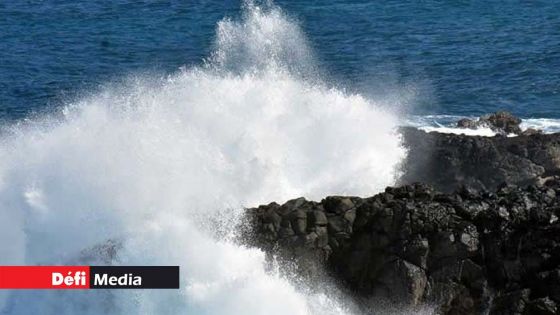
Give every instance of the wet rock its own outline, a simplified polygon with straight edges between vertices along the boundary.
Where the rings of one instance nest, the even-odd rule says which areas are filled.
[[[413,264],[401,259],[398,259],[389,263],[381,270],[380,277],[377,279],[380,284],[376,286],[376,290],[374,292],[381,296],[391,299],[398,303],[402,303],[417,306],[422,300],[427,284],[427,278],[423,269]]]
[[[516,292],[502,294],[495,298],[489,314],[492,315],[523,315],[527,304],[529,300],[530,290],[526,289],[525,290],[515,291]]]
[[[548,297],[537,299],[530,302],[527,307],[525,314],[538,315],[553,315],[558,314],[559,310],[556,303]]]
[[[312,216],[312,222],[317,226],[325,226],[328,224],[328,220],[326,214],[325,215],[324,211],[318,210],[314,210]]]
[[[405,243],[403,247],[403,257],[408,261],[424,269],[428,268],[427,267],[427,262],[429,251],[429,243],[427,239],[424,239],[418,236]]]
[[[560,300],[560,202],[557,197],[560,192],[560,180],[552,176],[545,185],[519,186],[509,184],[501,185],[494,191],[464,187],[452,193],[440,192],[425,184],[414,184],[387,188],[384,192],[369,198],[345,197],[328,197],[319,203],[296,198],[281,206],[274,203],[247,210],[249,225],[243,240],[250,245],[260,247],[269,254],[296,264],[301,275],[319,281],[324,270],[361,299],[382,298],[410,306],[428,304],[436,308],[438,314],[538,314],[557,313]]]
[[[490,128],[495,131],[499,133],[506,134],[521,134],[522,132],[520,125],[522,121],[517,117],[508,112],[504,111],[498,111],[498,112],[481,116],[478,120],[466,119],[462,119],[457,122],[457,127],[462,128],[477,129],[475,128],[485,127]]]
[[[497,113],[485,115],[480,117],[479,122],[486,125],[490,126],[493,130],[506,133],[504,134],[520,134],[521,130],[520,125],[522,121],[517,117],[508,112],[504,111],[498,111]]]
[[[420,182],[428,184],[443,192],[451,192],[462,187],[475,190],[496,190],[500,184],[505,183],[523,186],[535,184],[542,184],[546,178],[553,176],[560,175],[560,134],[546,134],[520,135],[516,137],[493,137],[471,136],[432,132],[428,133],[411,127],[404,127],[400,129],[403,136],[403,144],[408,150],[408,154],[403,164],[403,172],[399,182],[403,184],[410,184]]]
[[[354,204],[350,198],[340,197],[327,197],[324,201],[323,203],[326,211],[332,213],[340,214],[355,208]]]
[[[471,259],[467,259],[461,262],[460,281],[466,286],[482,294],[487,287],[487,282],[484,271],[483,267],[475,263]]]
[[[334,234],[341,233],[351,233],[351,228],[350,223],[341,216],[331,216],[328,221],[328,225],[327,225],[330,232]]]
[[[287,201],[286,203],[279,207],[277,211],[279,212],[279,214],[283,216],[292,212],[293,211],[306,204],[306,202],[305,198],[301,197],[302,198],[299,198]]]

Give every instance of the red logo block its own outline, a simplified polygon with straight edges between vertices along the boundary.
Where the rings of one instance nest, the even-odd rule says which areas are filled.
[[[0,266],[0,289],[88,289],[90,286],[90,266]]]

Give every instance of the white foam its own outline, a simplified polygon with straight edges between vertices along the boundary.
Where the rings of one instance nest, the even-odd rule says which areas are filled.
[[[481,126],[481,127],[474,129],[456,127],[456,122],[464,118],[475,120],[479,117],[469,116],[445,115],[426,115],[422,116],[416,115],[412,115],[407,118],[405,124],[407,125],[416,127],[427,132],[437,132],[444,133],[461,134],[473,136],[482,136],[491,137],[496,135],[496,132],[489,128]],[[546,134],[560,132],[560,119],[534,118],[522,118],[521,129],[524,130],[531,128],[539,130]],[[514,134],[510,134],[509,137],[515,136]]]
[[[308,54],[307,46],[297,27],[276,8],[262,10],[249,4],[241,21],[226,20],[219,25],[216,53],[205,67],[183,70],[162,81],[136,77],[66,107],[61,119],[49,118],[14,127],[0,139],[0,264],[55,264],[68,262],[84,249],[114,239],[124,242],[116,263],[122,265],[181,265],[181,290],[117,290],[110,292],[2,291],[0,306],[8,314],[99,314],[103,313],[146,314],[342,314],[350,312],[347,305],[332,297],[334,293],[323,290],[301,291],[274,271],[267,271],[263,252],[211,236],[205,218],[219,218],[228,208],[225,230],[232,232],[242,207],[301,196],[318,199],[330,194],[370,195],[393,183],[396,176],[395,168],[405,154],[395,130],[397,122],[394,116],[359,95],[349,95],[302,78],[300,70],[314,68],[303,65],[293,68],[292,58]],[[238,57],[248,51],[250,58],[239,61]]]
[[[423,126],[418,128],[427,132],[435,132],[455,134],[462,134],[470,136],[479,136],[492,137],[496,135],[496,132],[491,129],[486,127],[482,127],[474,129],[467,128],[447,127],[443,126],[437,127]]]
[[[560,132],[560,119],[538,118],[530,118],[528,119],[523,119],[521,126],[523,130],[530,128],[541,130],[545,133],[555,133]]]

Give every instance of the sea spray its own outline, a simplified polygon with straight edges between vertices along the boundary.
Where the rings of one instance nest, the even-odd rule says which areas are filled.
[[[405,154],[396,131],[396,117],[361,95],[350,95],[321,84],[309,49],[299,28],[276,7],[261,8],[248,3],[240,21],[226,19],[219,24],[215,51],[202,66],[183,70],[162,80],[137,77],[67,106],[61,118],[50,117],[17,127],[4,134],[0,146],[0,264],[65,264],[79,256],[86,249],[117,239],[121,244],[113,263],[120,265],[181,265],[181,289],[99,292],[21,291],[1,292],[0,307],[8,314],[97,314],[104,313],[127,314],[141,313],[168,314],[343,314],[349,312],[348,307],[321,290],[310,292],[297,288],[275,271],[267,270],[263,252],[214,237],[199,225],[201,217],[212,217],[228,209],[232,228],[244,207],[302,196],[318,199],[330,194],[370,195],[394,182],[398,164]]]

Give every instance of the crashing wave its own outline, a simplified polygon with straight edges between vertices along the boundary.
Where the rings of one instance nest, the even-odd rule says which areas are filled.
[[[181,265],[181,290],[141,291],[116,290],[111,292],[0,291],[0,309],[11,314],[185,313],[190,314],[340,314],[350,313],[350,306],[340,301],[333,292],[319,288],[308,291],[296,287],[276,270],[266,268],[265,255],[259,250],[242,246],[231,241],[242,208],[274,200],[279,202],[298,196],[317,198],[331,194],[370,195],[395,182],[397,166],[405,154],[395,129],[398,124],[394,115],[358,94],[348,94],[322,84],[302,32],[281,10],[273,6],[260,7],[247,2],[241,20],[225,19],[218,24],[216,49],[203,66],[182,70],[164,79],[133,77],[126,83],[109,86],[101,92],[66,106],[60,116],[54,115],[13,126],[6,126],[0,142],[0,265],[64,264],[82,254],[84,250],[118,239],[120,249],[108,261],[121,265]],[[216,237],[217,226],[223,233]]]

